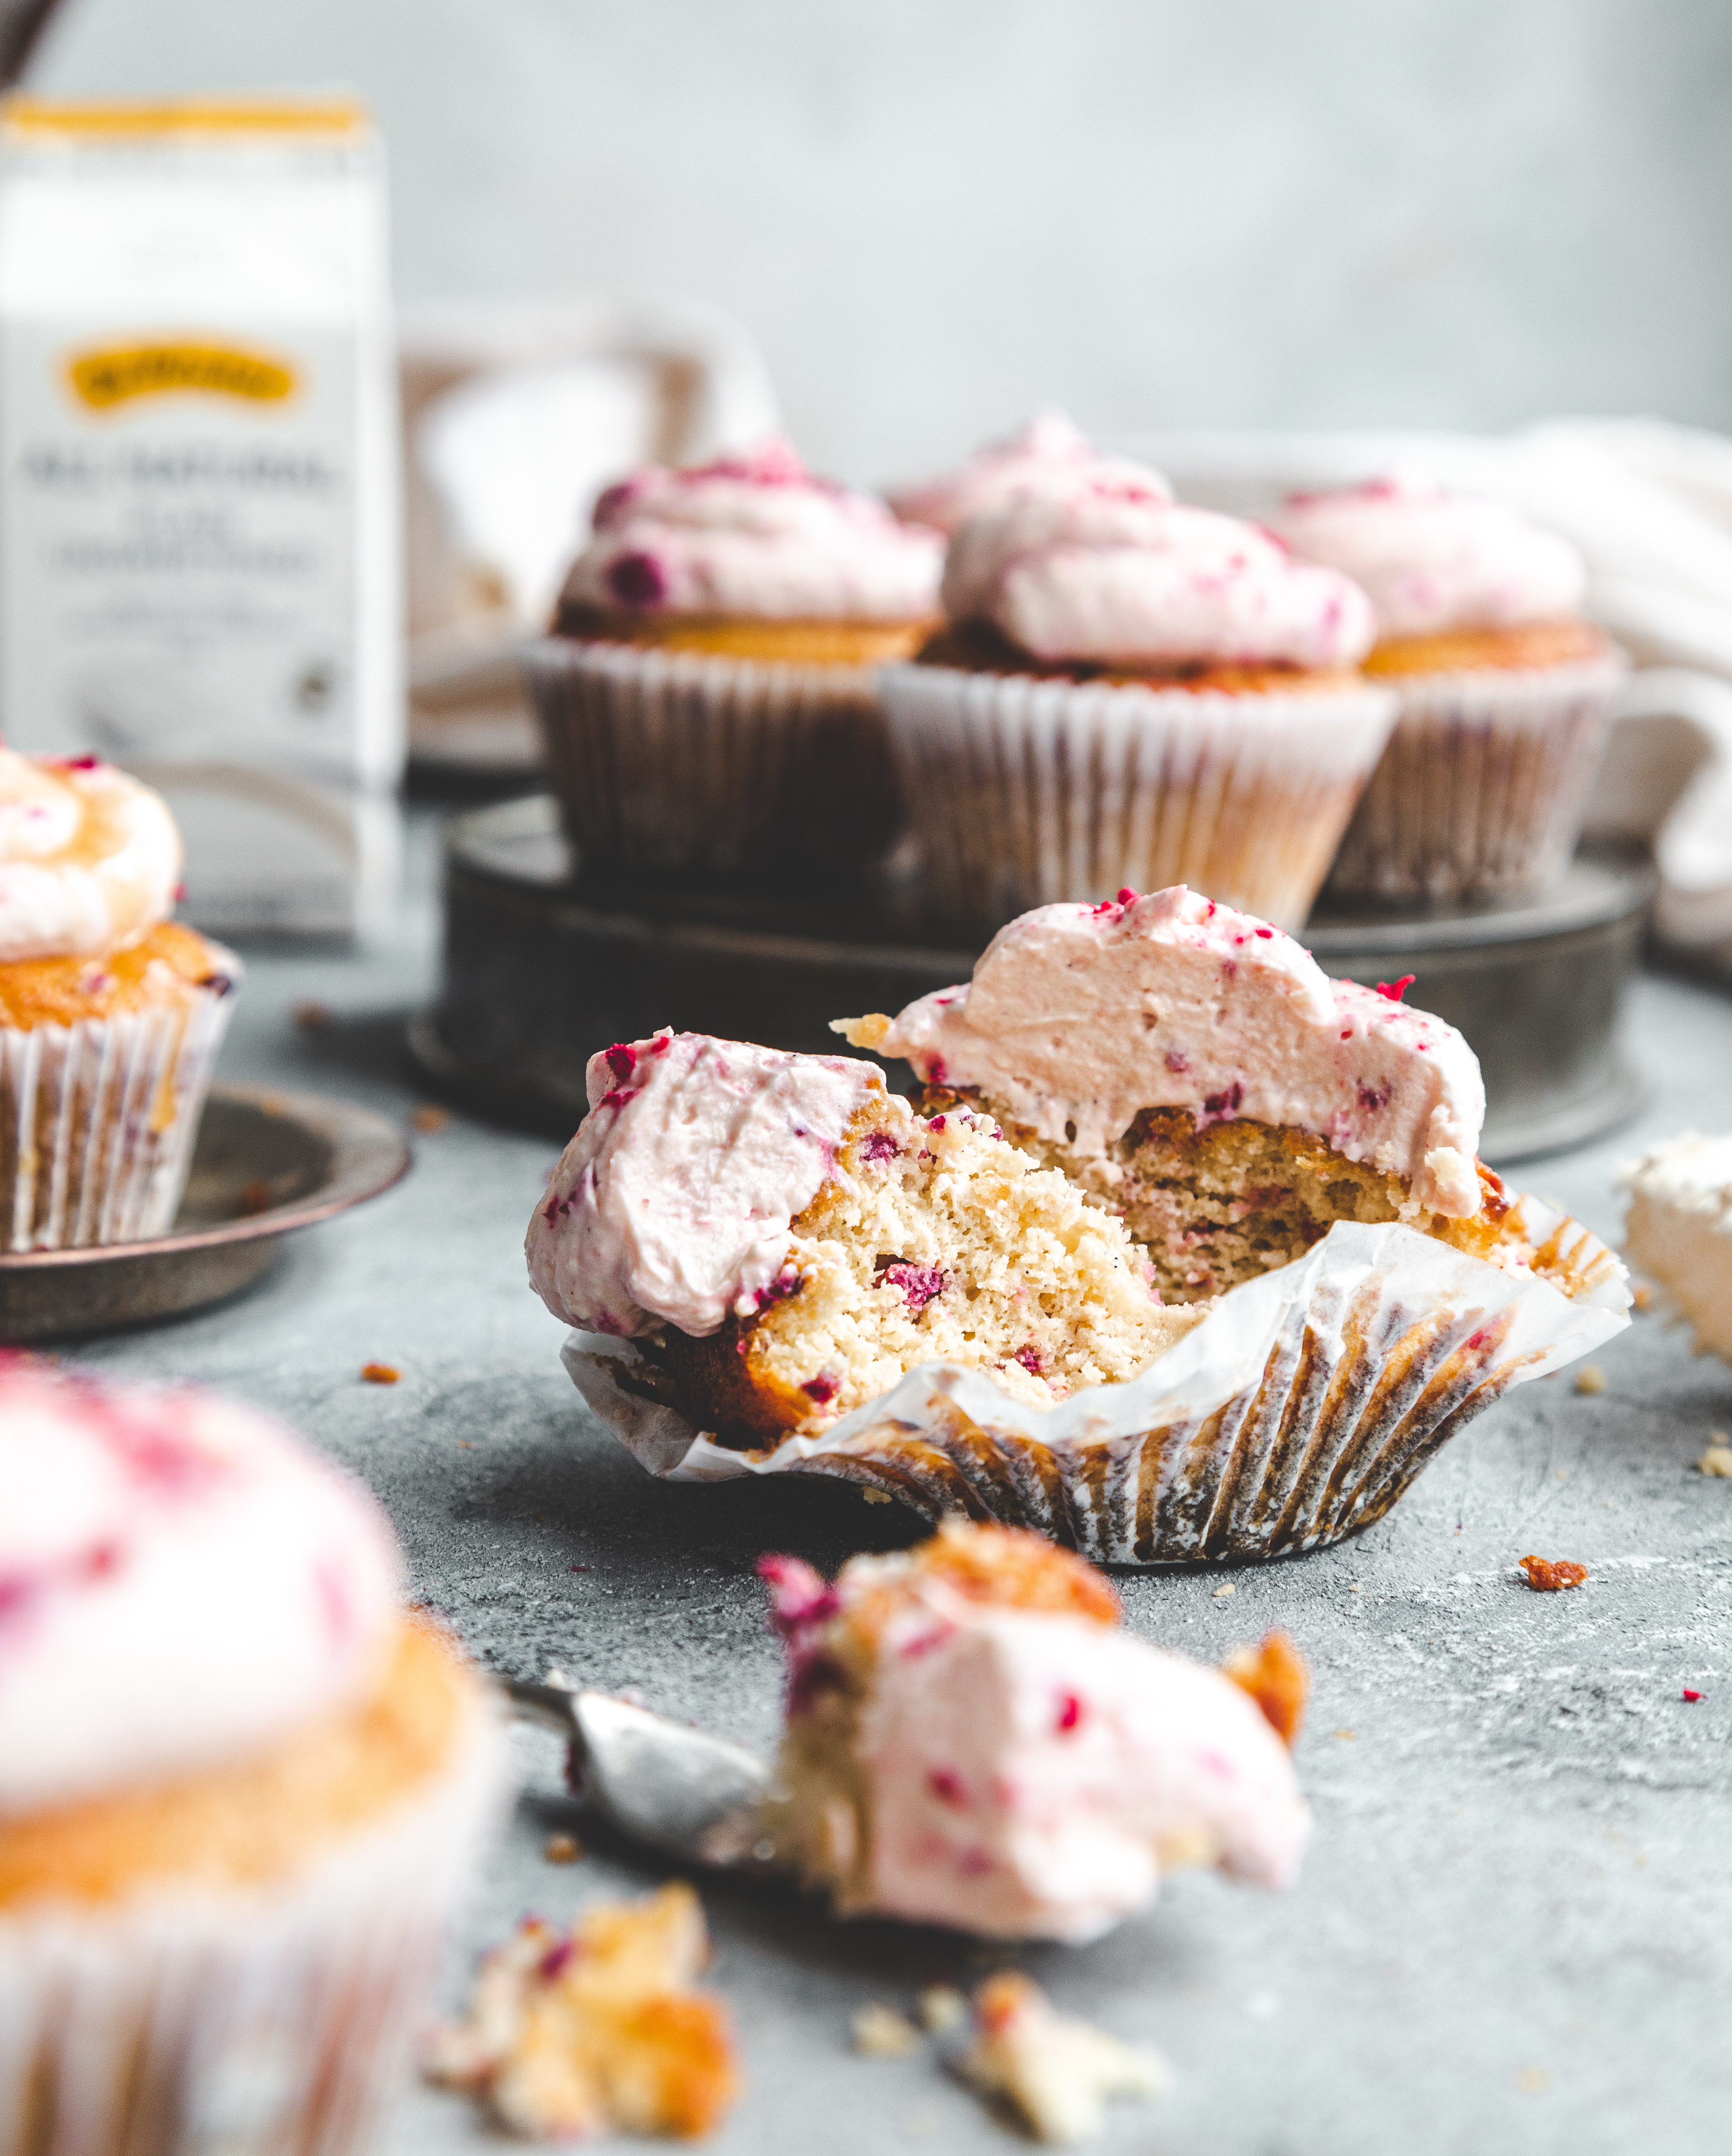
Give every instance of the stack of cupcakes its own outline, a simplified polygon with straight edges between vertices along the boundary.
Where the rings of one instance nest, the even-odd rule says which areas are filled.
[[[1624,654],[1581,615],[1587,574],[1576,551],[1502,502],[1449,493],[1422,476],[1396,475],[1347,489],[1292,497],[1273,521],[1294,555],[1345,573],[1367,593],[1376,612],[1377,641],[1365,661],[1366,674],[1399,693],[1400,712],[1387,748],[1360,802],[1330,876],[1332,891],[1354,899],[1406,901],[1516,897],[1543,888],[1566,866],[1577,838],[1616,693],[1628,668]]]

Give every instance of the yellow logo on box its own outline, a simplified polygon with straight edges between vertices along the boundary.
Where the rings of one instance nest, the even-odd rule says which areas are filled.
[[[233,397],[250,403],[274,403],[288,398],[299,385],[295,371],[284,362],[234,346],[176,341],[105,347],[75,355],[67,364],[67,375],[75,397],[90,409],[108,410],[138,398],[181,393]]]

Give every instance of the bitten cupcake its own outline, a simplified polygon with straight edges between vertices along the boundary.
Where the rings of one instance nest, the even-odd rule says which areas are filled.
[[[0,1247],[14,1252],[138,1240],[167,1232],[178,1205],[240,964],[233,954],[171,919],[183,858],[174,821],[159,796],[114,767],[91,758],[31,758],[0,747]]]
[[[1183,881],[1289,926],[1304,917],[1387,732],[1395,700],[1354,670],[1373,640],[1371,603],[1345,576],[1294,562],[1277,542],[1239,520],[1173,502],[1158,475],[1130,466],[1089,465],[1033,481],[967,519],[951,543],[941,590],[949,625],[910,664],[885,670],[884,699],[935,912],[976,930],[992,928],[1033,905],[1109,899],[1121,887]]]
[[[1615,693],[1627,669],[1623,654],[1581,615],[1587,573],[1570,543],[1532,525],[1509,504],[1449,492],[1421,476],[1401,474],[1347,489],[1291,497],[1273,525],[1297,557],[1344,572],[1366,590],[1376,613],[1377,638],[1365,671],[1399,692],[1400,714],[1386,748],[1357,807],[1330,874],[1330,888],[1346,895],[1410,900],[1514,896],[1543,887],[1565,866],[1578,837]]]
[[[366,1494],[256,1413],[198,1391],[122,1389],[9,1356],[0,1368],[0,2153],[115,2156],[131,2151],[293,2150],[338,2156],[370,2146],[437,1966],[445,1927],[492,1816],[500,1778],[500,1743],[481,1686],[430,1625],[402,1612],[392,1532]]]
[[[783,441],[691,470],[644,469],[605,492],[596,507],[592,537],[568,573],[551,637],[530,661],[547,755],[570,837],[587,862],[770,882],[818,868],[860,870],[881,859],[899,834],[903,818],[872,670],[915,650],[934,624],[943,545],[940,533],[899,524],[883,502],[812,476]]]

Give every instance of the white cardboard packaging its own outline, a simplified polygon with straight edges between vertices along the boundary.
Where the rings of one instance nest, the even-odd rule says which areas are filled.
[[[403,758],[400,493],[382,148],[362,111],[341,100],[242,105],[74,106],[13,100],[0,122],[0,732],[21,749],[106,756],[166,793],[187,839],[187,913],[215,933],[370,934],[382,927],[395,891],[398,834],[395,792]]]

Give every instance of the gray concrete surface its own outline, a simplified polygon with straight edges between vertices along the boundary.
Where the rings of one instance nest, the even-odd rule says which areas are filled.
[[[852,2155],[921,2144],[965,2152],[1009,2147],[1007,2133],[926,2056],[884,2062],[851,2055],[852,2010],[1016,1960],[1068,2008],[1165,2052],[1176,2072],[1166,2099],[1117,2109],[1102,2146],[1157,2156],[1487,2156],[1487,2152],[1724,2149],[1732,2092],[1732,1853],[1725,1793],[1732,1705],[1732,1486],[1693,1471],[1711,1430],[1732,1429],[1732,1374],[1647,1317],[1598,1354],[1607,1388],[1584,1398],[1565,1375],[1514,1394],[1455,1442],[1391,1517],[1353,1545],[1279,1567],[1220,1577],[1123,1578],[1130,1624],[1148,1637],[1211,1657],[1279,1622],[1312,1658],[1316,1698],[1297,1757],[1317,1825],[1301,1885],[1282,1898],[1185,1876],[1147,1917],[1090,1948],[1003,1953],[890,1926],[849,1926],[725,1885],[704,1889],[751,2086],[717,2149]],[[271,1281],[229,1308],[79,1352],[113,1371],[195,1376],[282,1410],[377,1489],[402,1532],[414,1583],[493,1667],[529,1675],[550,1661],[759,1744],[775,1729],[778,1673],[751,1568],[765,1548],[790,1548],[823,1565],[917,1532],[909,1517],[830,1486],[684,1490],[653,1484],[590,1420],[556,1361],[561,1331],[525,1286],[520,1236],[556,1147],[461,1118],[418,1142],[416,1168],[397,1192],[301,1242]],[[367,959],[254,957],[224,1070],[335,1092],[403,1116],[422,1094],[400,1055],[400,1024],[436,971],[435,927],[424,898],[397,949]],[[1640,1124],[1603,1144],[1535,1164],[1521,1179],[1615,1233],[1614,1168],[1641,1137],[1732,1122],[1732,1006],[1720,993],[1653,978],[1640,985],[1634,1029],[1657,1091]],[[542,1861],[545,1836],[566,1820],[551,1742],[521,1738],[525,1795],[472,1912],[462,1962],[530,1907],[561,1919],[589,1897],[650,1885],[654,1867],[602,1853],[571,1869]],[[465,2101],[418,2089],[406,2095],[386,2156],[452,2156],[490,2142]],[[1587,1563],[1591,1581],[1572,1594],[1534,1595],[1513,1570],[1525,1551]],[[290,1008],[315,995],[336,1014],[325,1032],[297,1030]],[[369,1358],[402,1366],[395,1389],[359,1382]]]

